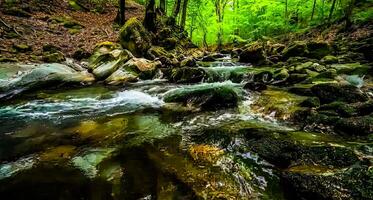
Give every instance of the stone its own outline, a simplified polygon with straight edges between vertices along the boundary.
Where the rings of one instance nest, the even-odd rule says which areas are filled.
[[[307,50],[307,44],[305,42],[297,41],[291,44],[283,50],[282,55],[283,53],[283,56],[286,60],[290,58],[291,57],[298,57],[298,56],[302,57],[306,55],[307,55],[308,51]]]
[[[309,108],[315,107],[319,107],[320,105],[320,100],[316,97],[310,97],[308,98],[301,103],[300,106],[305,107],[311,107]]]
[[[338,58],[334,56],[330,55],[326,55],[328,56],[323,57],[321,61],[322,63],[329,64],[334,64],[338,63]]]
[[[334,101],[341,101],[349,103],[353,103],[357,102],[366,101],[368,100],[368,97],[362,93],[359,89],[351,85],[346,84],[330,83],[325,83],[321,84],[318,84],[312,87],[311,89],[314,95],[315,95],[320,98],[321,104],[330,103]]]
[[[56,85],[51,83],[65,84],[67,83],[74,84],[90,83],[95,80],[93,76],[85,71],[79,72],[71,68],[66,65],[54,63],[52,64],[28,65],[13,65],[5,64],[0,67],[4,72],[0,73],[0,98],[9,97],[9,98],[17,94],[36,88],[43,86],[51,86]]]
[[[32,50],[31,46],[24,44],[16,44],[18,45],[13,45],[13,48],[18,52],[23,53],[27,52],[32,51]]]
[[[266,63],[266,58],[264,50],[262,46],[256,43],[246,48],[240,53],[239,58],[239,62],[250,63],[254,65],[261,65]]]
[[[210,84],[203,84],[191,86],[186,86],[182,88],[175,89],[168,92],[164,95],[164,102],[175,102],[192,105],[193,106],[198,107],[204,110],[214,110],[222,108],[236,107],[240,98],[239,93],[235,87],[230,83],[214,83]]]
[[[172,70],[170,79],[172,82],[179,83],[197,83],[202,81],[206,76],[206,74],[204,70],[199,68],[191,67],[183,67],[181,68],[176,68]]]
[[[372,134],[373,134],[373,117],[368,115],[368,116],[355,117],[347,118],[340,119],[335,125],[335,130],[338,132],[349,135],[366,136]]]
[[[196,60],[192,57],[188,57],[181,61],[180,66],[181,67],[195,67],[196,65]]]
[[[65,61],[66,59],[63,53],[58,51],[59,52],[51,53],[46,53],[42,56],[42,60],[48,63],[60,63]]]
[[[326,42],[322,41],[310,41],[312,42],[308,42],[307,45],[308,52],[307,57],[318,59],[321,59],[326,56],[330,54],[331,53],[331,49],[330,45]]]
[[[127,49],[136,56],[144,56],[144,55],[151,47],[151,40],[150,33],[145,29],[143,25],[139,20],[135,18],[130,18],[121,29],[119,34],[119,38],[121,46],[125,49]]]

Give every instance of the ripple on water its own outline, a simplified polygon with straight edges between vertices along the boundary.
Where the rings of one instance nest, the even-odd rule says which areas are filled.
[[[127,113],[149,108],[158,109],[163,105],[163,101],[160,99],[138,91],[129,90],[127,91],[118,92],[104,97],[100,95],[92,96],[88,98],[71,96],[65,99],[46,99],[30,101],[22,104],[6,106],[0,108],[0,118],[4,120],[21,119],[27,120],[28,119],[64,119],[79,116],[87,116],[110,113],[111,115]]]

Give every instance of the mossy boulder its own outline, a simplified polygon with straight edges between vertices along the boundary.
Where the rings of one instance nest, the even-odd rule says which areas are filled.
[[[239,60],[240,62],[249,63],[256,65],[261,65],[266,63],[266,58],[264,50],[262,45],[258,44],[259,43],[254,43],[244,49],[243,50],[240,54],[239,56]]]
[[[326,55],[328,56],[323,57],[321,61],[322,63],[329,64],[333,64],[338,63],[338,58],[334,56],[330,55]]]
[[[59,51],[55,52],[47,52],[43,54],[42,58],[44,62],[51,63],[60,63],[66,60],[66,59],[63,53]]]
[[[188,67],[184,67],[180,68],[176,68],[172,70],[171,76],[170,80],[173,82],[180,83],[196,83],[200,82],[205,78],[206,74],[204,70],[200,68]]]
[[[357,112],[356,108],[352,105],[348,104],[344,102],[343,102],[336,101],[329,104],[322,105],[318,110],[319,111],[331,111],[337,113],[339,116],[344,117],[350,117],[356,114]]]
[[[300,106],[305,107],[316,107],[320,106],[320,102],[319,98],[315,97],[310,97],[308,98],[301,103]]]
[[[240,98],[240,93],[236,87],[230,83],[213,83],[211,84],[203,84],[191,86],[186,86],[182,88],[175,89],[168,92],[164,95],[164,102],[173,102],[182,103],[186,105],[188,104],[205,110],[214,110],[222,108],[236,107]]]
[[[320,99],[321,103],[325,104],[326,103],[330,103],[334,101],[341,101],[350,103],[366,101],[368,100],[368,97],[364,94],[357,88],[354,86],[348,84],[328,83],[324,83],[322,84],[318,84],[312,87],[311,89],[314,95],[315,95]]]
[[[292,199],[308,199],[306,200],[316,199],[371,199],[373,183],[373,173],[367,164],[358,164],[357,165],[349,166],[347,169],[322,167],[314,165],[302,166],[295,166],[283,172],[282,176],[284,187],[286,187],[288,191],[286,194],[287,198]]]
[[[373,134],[373,116],[368,115],[368,116],[355,117],[347,118],[340,119],[335,125],[335,130],[342,133],[349,135],[355,135],[366,136],[370,134]]]
[[[301,57],[306,56],[308,52],[307,49],[307,44],[305,42],[299,41],[297,41],[291,44],[283,50],[282,55],[283,53],[283,56],[286,60],[290,58],[291,57],[296,57],[300,56]]]
[[[331,49],[330,45],[326,42],[322,41],[312,41],[307,43],[307,48],[308,50],[307,57],[312,58],[318,59],[322,59],[323,58],[331,53]]]
[[[123,48],[127,49],[137,56],[143,56],[150,49],[151,45],[151,37],[149,32],[145,29],[143,25],[139,20],[135,18],[130,18],[121,29],[119,35],[120,44],[121,44]]]
[[[183,59],[180,64],[180,67],[195,67],[197,65],[196,61],[193,57],[190,57]]]
[[[154,60],[154,59],[162,57],[169,57],[169,53],[162,47],[157,46],[153,46],[148,50],[147,54],[147,58]]]
[[[23,53],[27,52],[32,51],[32,47],[26,44],[16,44],[18,45],[13,45],[13,48],[16,52]]]

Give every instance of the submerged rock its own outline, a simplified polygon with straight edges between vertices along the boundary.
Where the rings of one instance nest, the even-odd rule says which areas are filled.
[[[181,88],[175,89],[168,92],[164,95],[164,102],[177,102],[185,104],[188,104],[193,106],[200,107],[205,110],[213,110],[221,108],[233,107],[237,106],[238,102],[240,98],[238,89],[234,85],[230,83],[216,83],[212,84],[203,84],[192,86],[188,86]]]

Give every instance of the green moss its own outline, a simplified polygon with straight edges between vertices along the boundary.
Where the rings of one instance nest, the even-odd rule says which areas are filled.
[[[120,44],[121,44],[123,48],[127,49],[137,56],[141,56],[145,54],[151,46],[151,44],[150,33],[148,33],[140,21],[135,18],[130,18],[121,29],[119,35]]]

